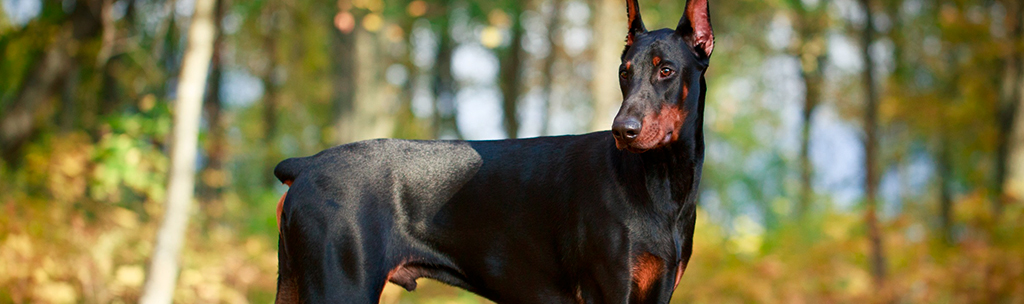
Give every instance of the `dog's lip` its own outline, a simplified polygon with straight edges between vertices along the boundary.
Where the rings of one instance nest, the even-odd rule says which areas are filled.
[[[623,143],[617,139],[615,139],[615,145],[618,150],[623,150],[634,153],[641,153],[646,151],[649,149],[645,149],[639,148],[635,146],[635,142],[631,143]]]
[[[660,141],[650,147],[646,148],[640,148],[637,142],[633,142],[626,144],[621,143],[618,139],[615,140],[616,148],[620,150],[625,150],[634,153],[641,153],[661,147],[667,145],[671,143],[674,130],[664,130],[664,136],[662,136]]]
[[[639,154],[649,150],[668,145],[670,143],[672,143],[672,135],[675,134],[674,130],[671,129],[662,131],[666,134],[663,136],[659,136],[663,138],[652,144],[648,147],[639,147],[640,143],[635,141],[628,143],[624,143],[616,138],[615,139],[615,148],[622,150],[626,150],[631,151],[631,153]]]

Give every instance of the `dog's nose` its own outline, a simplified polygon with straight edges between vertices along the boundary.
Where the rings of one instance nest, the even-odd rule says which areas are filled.
[[[627,118],[623,119],[618,119],[613,122],[612,131],[614,137],[619,140],[628,143],[636,139],[641,131],[642,125],[640,121],[634,118]]]

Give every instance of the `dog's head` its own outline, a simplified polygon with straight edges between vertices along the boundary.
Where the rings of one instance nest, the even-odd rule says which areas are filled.
[[[642,21],[637,0],[626,0],[629,26],[625,49],[622,55],[619,76],[620,87],[623,94],[623,102],[613,122],[612,131],[617,148],[638,153],[665,146],[679,139],[685,124],[693,113],[697,113],[703,94],[703,75],[707,68],[714,44],[707,0],[687,0],[685,11],[676,28],[647,31]]]

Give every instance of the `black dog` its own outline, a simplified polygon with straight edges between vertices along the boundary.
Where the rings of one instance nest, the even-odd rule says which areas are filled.
[[[636,0],[627,0],[629,27],[619,78],[624,100],[610,131],[582,135],[494,141],[417,141],[384,139],[359,142],[328,149],[312,157],[287,159],[276,167],[275,176],[292,186],[279,205],[280,234],[278,303],[377,303],[386,281],[414,290],[417,278],[430,278],[465,289],[499,303],[668,303],[691,255],[697,193],[704,157],[703,114],[706,86],[704,76],[714,44],[706,0],[689,0],[678,27],[648,32],[642,23]]]

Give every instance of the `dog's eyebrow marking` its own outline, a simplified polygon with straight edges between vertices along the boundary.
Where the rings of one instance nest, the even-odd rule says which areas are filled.
[[[627,61],[625,65],[625,66],[627,70],[631,69],[631,61]]]
[[[661,60],[662,60],[660,56],[654,56],[652,60],[652,64],[656,66],[660,64]]]

